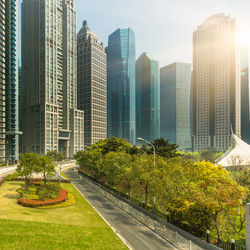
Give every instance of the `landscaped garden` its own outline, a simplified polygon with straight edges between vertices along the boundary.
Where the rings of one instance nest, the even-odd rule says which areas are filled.
[[[17,191],[23,186],[23,182],[18,182],[6,181],[0,188],[0,249],[126,249],[126,247],[118,237],[112,230],[93,209],[89,204],[73,186],[72,184],[68,183],[61,184],[62,188],[68,191],[74,197],[75,203],[70,206],[55,208],[32,208],[20,206],[16,200],[21,196]]]
[[[51,176],[55,173],[55,167],[49,157],[43,157],[33,154],[27,154],[21,156],[21,164],[19,164],[16,174],[8,178],[0,187],[0,249],[126,249],[126,246],[83,197],[74,187],[71,183],[63,183],[59,180],[50,181]],[[42,177],[36,177],[34,180],[34,174],[40,173]]]

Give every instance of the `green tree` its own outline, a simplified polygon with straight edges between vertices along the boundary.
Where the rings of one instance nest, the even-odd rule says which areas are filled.
[[[64,155],[60,152],[54,151],[49,151],[47,154],[47,156],[51,157],[54,161],[61,161],[65,159]]]
[[[156,139],[151,143],[154,145],[156,154],[161,157],[168,158],[173,158],[178,156],[177,149],[178,149],[178,145],[176,144],[170,144],[169,141],[162,138],[158,139]],[[153,154],[154,151],[152,146],[150,145],[152,144],[149,144],[147,145],[149,149],[144,145],[143,147],[142,145],[142,150],[149,154]]]
[[[129,143],[124,139],[113,137],[102,140],[100,140],[100,141],[92,145],[88,150],[101,152],[104,155],[108,154],[110,152],[119,152],[123,151],[129,153],[132,147],[130,143]]]
[[[22,154],[20,157],[21,161],[19,165],[18,163],[17,169],[17,173],[21,176],[25,178],[26,192],[28,192],[32,176],[35,173],[39,173],[40,171],[40,164],[39,157],[37,154],[33,153],[29,153],[25,154]]]
[[[47,177],[51,175],[55,174],[56,170],[55,169],[55,164],[53,164],[52,159],[48,156],[45,155],[45,156],[40,157],[39,162],[39,173],[40,171],[43,175],[45,186],[47,182]]]
[[[144,192],[144,203],[146,207],[148,204],[148,200],[149,194],[153,194],[154,192],[153,188],[154,190],[155,171],[154,167],[153,158],[151,155],[143,154],[134,158],[135,172],[135,176],[139,185],[143,188]],[[158,161],[158,157],[156,157],[156,164]]]

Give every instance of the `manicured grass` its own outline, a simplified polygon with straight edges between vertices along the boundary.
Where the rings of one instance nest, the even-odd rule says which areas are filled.
[[[75,196],[76,203],[69,207],[53,209],[39,209],[23,207],[17,204],[16,199],[20,195],[15,191],[20,187],[20,183],[14,182],[5,182],[0,188],[0,249],[126,249],[126,247],[114,232],[108,226],[74,187],[70,184],[62,184],[62,186]]]

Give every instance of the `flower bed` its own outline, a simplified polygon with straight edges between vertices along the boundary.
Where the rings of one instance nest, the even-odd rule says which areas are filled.
[[[19,204],[26,207],[39,207],[43,206],[54,205],[59,204],[66,201],[67,199],[68,191],[63,189],[59,191],[58,196],[54,199],[48,199],[43,201],[41,200],[36,200],[20,198],[18,200],[18,204]]]

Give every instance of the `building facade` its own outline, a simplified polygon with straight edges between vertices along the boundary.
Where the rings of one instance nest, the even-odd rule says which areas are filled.
[[[63,153],[67,157],[72,157],[78,151],[84,149],[84,112],[77,109],[77,53],[76,30],[76,13],[73,0],[23,0],[22,7],[22,115],[22,127],[23,131],[22,146],[22,152],[34,152],[43,155],[50,151],[58,151]]]
[[[6,81],[5,77],[6,63],[6,57],[5,46],[6,48],[5,40],[6,24],[5,26],[6,20],[6,9],[5,0],[0,0],[0,11],[1,15],[0,24],[0,34],[1,32],[0,41],[0,163],[6,162],[5,161],[5,140],[6,136],[5,127],[5,91]]]
[[[135,36],[133,30],[129,28],[127,29],[119,29],[110,35],[108,41],[108,47],[106,48],[107,58],[108,79],[107,88],[107,93],[108,101],[107,105],[108,109],[108,123],[108,137],[114,136],[120,138],[124,138],[132,144],[135,144],[136,131],[135,98]]]
[[[0,25],[0,64],[0,113],[0,162],[16,162],[19,158],[19,136],[22,134],[19,130],[19,103],[18,84],[19,86],[18,77],[18,48],[17,5],[18,4],[16,0],[7,0],[5,1],[0,1],[0,10],[1,14]]]
[[[161,137],[167,140],[171,143],[177,144],[179,146],[179,150],[185,150],[183,151],[191,150],[192,147],[190,129],[190,99],[191,77],[191,64],[177,62],[161,68],[160,73],[160,101],[161,109],[160,113],[161,125]]]
[[[197,151],[208,148],[215,148],[224,151],[228,149],[231,145],[232,132],[239,137],[241,136],[241,107],[240,72],[240,68],[239,45],[237,41],[238,31],[238,27],[235,19],[225,14],[218,14],[209,18],[194,32],[193,39],[193,92],[194,107],[193,114],[193,134],[193,149]]]
[[[242,45],[241,48],[241,132],[242,140],[250,144],[250,115],[249,104],[250,106],[249,99],[249,74],[248,53],[248,46],[246,45]]]
[[[159,67],[159,63],[156,61],[148,57],[146,53],[144,53],[136,60],[136,137],[143,138],[148,141],[152,141],[155,139],[160,138],[160,90]]]
[[[78,109],[83,110],[84,112],[84,144],[88,147],[101,139],[107,139],[107,66],[107,59],[104,44],[98,42],[98,37],[87,27],[87,21],[84,21],[82,27],[77,36],[77,97]]]

